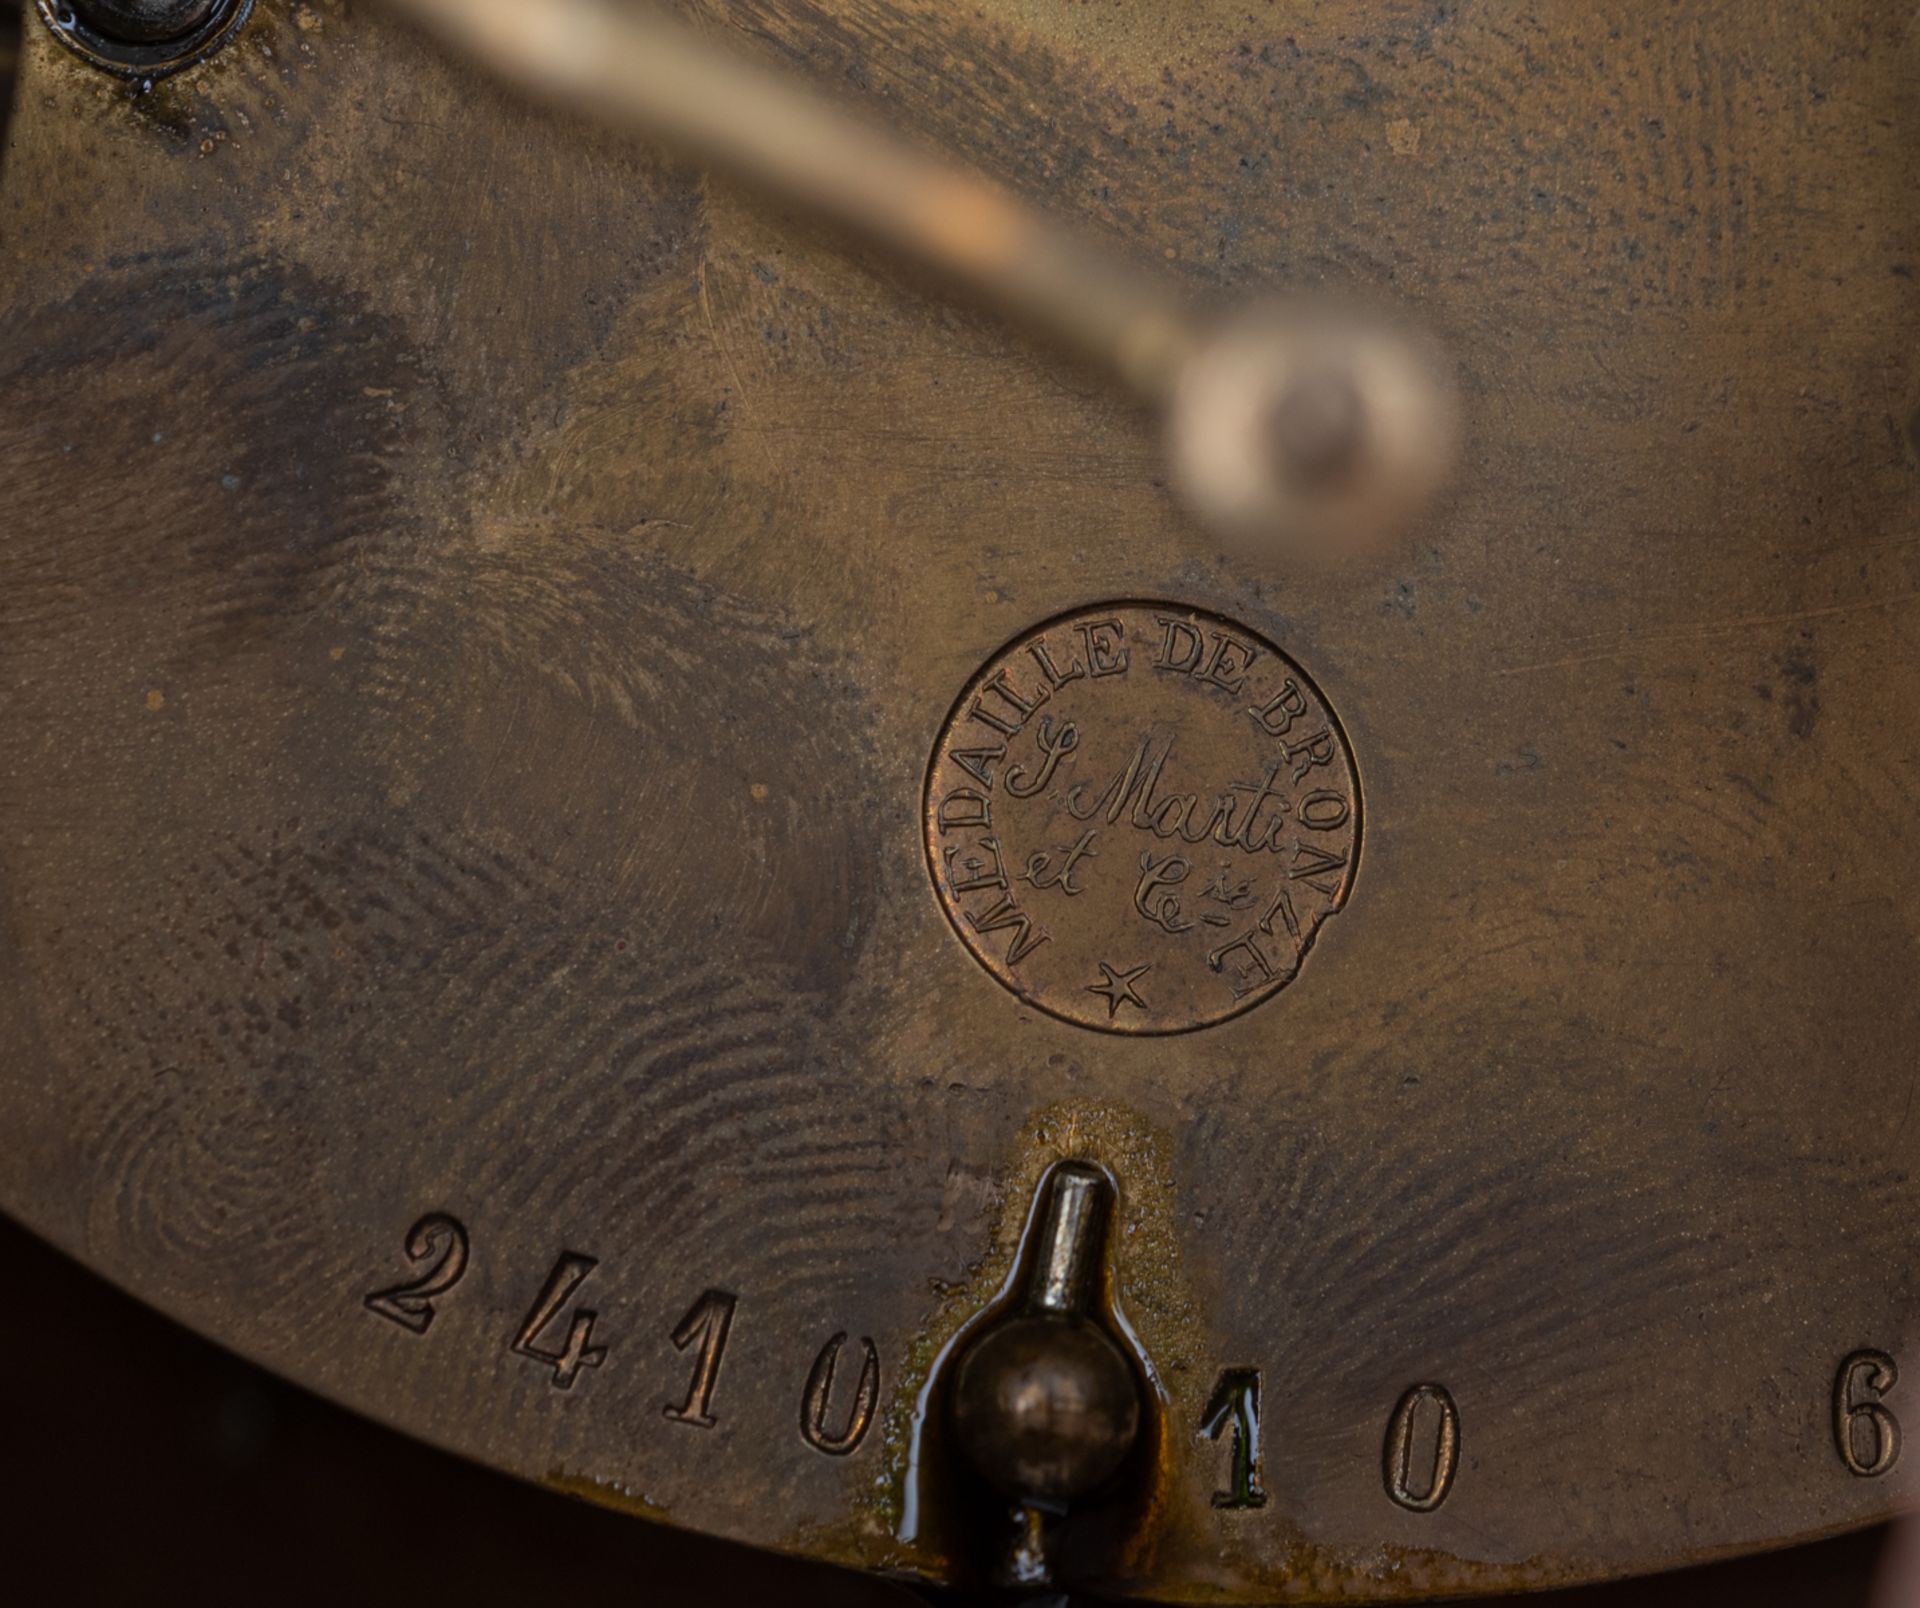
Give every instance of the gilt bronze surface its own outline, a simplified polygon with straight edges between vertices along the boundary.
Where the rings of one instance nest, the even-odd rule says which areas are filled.
[[[1920,1019],[1920,381],[1914,16],[1886,0],[1787,9],[1721,0],[1322,2],[731,0],[689,10],[701,30],[881,116],[1201,292],[1347,289],[1402,302],[1451,352],[1467,429],[1455,485],[1399,543],[1329,561],[1223,549],[1171,499],[1155,426],[1109,385],[833,231],[495,87],[368,3],[262,0],[226,49],[148,88],[97,71],[29,18],[0,212],[0,1206],[149,1302],[286,1375],[427,1440],[649,1518],[849,1564],[948,1578],[973,1566],[939,1513],[930,1389],[969,1322],[1004,1293],[1039,1180],[1065,1158],[1115,1179],[1106,1299],[1151,1382],[1152,1478],[1098,1580],[1172,1601],[1368,1601],[1589,1580],[1829,1533],[1888,1515],[1911,1494],[1897,1426],[1920,1413],[1914,1334]],[[1047,820],[1009,815],[1009,888],[1076,971],[1023,983],[982,889],[955,894],[937,817],[964,695],[1017,658],[997,786],[1078,720]],[[1215,805],[1261,777],[1291,672],[1302,706],[1339,737],[1279,774],[1295,823],[1323,767],[1351,777],[1351,844],[1271,837]],[[1288,885],[1313,949],[1279,987],[1199,939],[1201,910],[1266,922],[1263,956],[1304,953],[1274,897]],[[1049,624],[1139,619],[1129,676],[1033,692],[1089,643]],[[1128,804],[1066,894],[1058,826],[1119,775]],[[1130,754],[1205,726],[1214,761],[1145,802]],[[1148,1021],[1177,958],[1182,1015]]]

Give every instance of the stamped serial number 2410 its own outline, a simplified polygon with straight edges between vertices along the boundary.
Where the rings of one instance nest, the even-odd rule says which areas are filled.
[[[1388,1416],[1381,1462],[1384,1495],[1409,1513],[1433,1513],[1448,1499],[1460,1468],[1462,1416],[1451,1392],[1439,1383],[1423,1382],[1406,1389]],[[578,1300],[598,1265],[596,1259],[564,1248],[551,1266],[508,1344],[511,1352],[549,1369],[553,1387],[570,1391],[584,1374],[607,1363],[610,1345],[596,1338],[599,1314]],[[1873,1479],[1891,1471],[1900,1456],[1901,1427],[1885,1400],[1898,1381],[1898,1365],[1885,1351],[1861,1349],[1845,1357],[1832,1386],[1832,1434],[1840,1463],[1854,1476]],[[426,1336],[437,1315],[436,1303],[450,1294],[467,1273],[472,1244],[466,1227],[449,1213],[432,1211],[411,1226],[402,1244],[413,1276],[365,1295],[365,1308],[415,1336]],[[852,1400],[839,1415],[832,1409],[847,1333],[829,1337],[816,1354],[801,1389],[799,1430],[807,1445],[832,1458],[852,1455],[868,1436],[878,1407],[882,1368],[875,1342],[863,1336]],[[1211,1500],[1217,1509],[1241,1511],[1263,1508],[1260,1369],[1236,1366],[1222,1371],[1198,1427],[1199,1436],[1226,1445],[1225,1479]],[[685,1397],[661,1405],[665,1419],[705,1430],[716,1425],[715,1397],[740,1298],[714,1287],[701,1293],[664,1338],[693,1360]]]

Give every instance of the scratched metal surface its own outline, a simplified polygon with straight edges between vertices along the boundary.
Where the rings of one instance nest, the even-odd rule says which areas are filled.
[[[240,43],[209,67],[135,98],[30,36],[0,195],[0,1033],[0,1203],[149,1302],[302,1382],[444,1446],[669,1522],[848,1562],[951,1572],[908,1476],[913,1399],[939,1343],[998,1282],[1032,1181],[1051,1154],[1091,1154],[1123,1179],[1116,1282],[1167,1390],[1159,1495],[1111,1571],[1120,1587],[1182,1600],[1369,1599],[1591,1579],[1860,1525],[1895,1507],[1911,1462],[1862,1478],[1835,1448],[1834,1372],[1856,1350],[1914,1360],[1916,840],[1915,41],[1903,6],[1572,5],[729,5],[707,23],[1207,286],[1354,284],[1401,296],[1451,342],[1472,416],[1465,468],[1450,499],[1400,548],[1337,568],[1272,573],[1223,557],[1168,502],[1151,428],[1098,382],[799,220],[502,98],[362,7],[264,0]],[[1366,859],[1295,983],[1234,1020],[1168,1039],[1097,1034],[1024,1006],[969,957],[929,885],[918,813],[930,753],[956,694],[1005,642],[1068,609],[1160,598],[1236,619],[1301,664],[1341,716],[1366,794]],[[1438,1509],[1407,1512],[1383,1491],[1382,1435],[1406,1389],[1430,1380],[1458,1404],[1460,1460]],[[1226,1448],[1194,1433],[1224,1367],[1262,1371],[1265,1507],[1217,1510]],[[408,1278],[407,1229],[436,1211],[463,1225],[469,1257],[423,1334],[367,1310],[364,1297]],[[826,1456],[801,1433],[808,1370],[837,1332],[851,1337],[828,1427],[846,1430],[863,1336],[881,1359],[880,1407],[855,1451]],[[530,1348],[559,1351],[576,1307],[605,1354],[572,1382],[512,1347],[553,1273],[595,1264]],[[671,1420],[706,1340],[682,1322],[711,1290],[734,1302],[704,1426]]]

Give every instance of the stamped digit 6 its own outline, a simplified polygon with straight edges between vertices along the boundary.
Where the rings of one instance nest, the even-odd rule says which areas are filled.
[[[1893,1358],[1885,1352],[1869,1349],[1850,1354],[1841,1364],[1833,1389],[1833,1425],[1836,1447],[1845,1466],[1856,1476],[1873,1479],[1889,1472],[1898,1460],[1900,1445],[1900,1424],[1881,1399],[1898,1383],[1898,1368]]]

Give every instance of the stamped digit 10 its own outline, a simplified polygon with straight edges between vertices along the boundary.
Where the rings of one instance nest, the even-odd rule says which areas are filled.
[[[1404,1394],[1389,1423],[1384,1450],[1384,1476],[1387,1493],[1396,1504],[1412,1512],[1425,1513],[1438,1509],[1449,1493],[1457,1467],[1460,1437],[1459,1414],[1449,1391],[1437,1384],[1418,1384]],[[1431,1445],[1431,1473],[1423,1480],[1415,1480],[1416,1443]],[[1430,1444],[1418,1430],[1422,1420],[1432,1424]]]
[[[1245,1510],[1263,1507],[1268,1499],[1261,1485],[1260,1420],[1260,1372],[1252,1368],[1232,1368],[1222,1371],[1200,1427],[1201,1434],[1216,1442],[1225,1434],[1230,1438],[1229,1487],[1213,1492],[1212,1505],[1220,1509]]]
[[[684,1351],[698,1342],[699,1351],[685,1401],[678,1406],[666,1405],[663,1415],[670,1420],[699,1428],[712,1428],[716,1421],[711,1411],[712,1399],[738,1299],[733,1294],[718,1289],[705,1291],[670,1335],[676,1350]]]
[[[878,1400],[880,1381],[879,1354],[871,1338],[863,1338],[861,1367],[845,1428],[837,1431],[829,1427],[828,1415],[838,1361],[848,1336],[843,1332],[835,1334],[816,1357],[805,1387],[800,1418],[802,1438],[816,1450],[832,1457],[846,1456],[856,1451],[870,1428]]]
[[[1899,1458],[1901,1436],[1898,1421],[1882,1401],[1899,1380],[1896,1361],[1886,1352],[1870,1349],[1854,1352],[1841,1363],[1833,1389],[1833,1431],[1838,1452],[1849,1472],[1862,1478],[1875,1478],[1890,1472]]]

